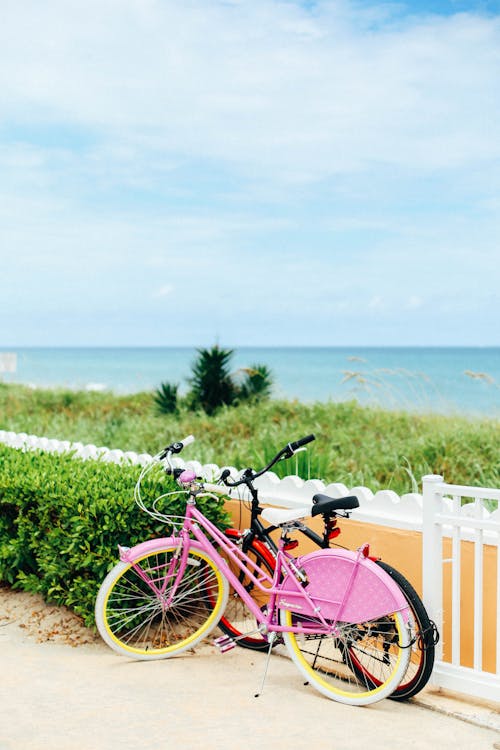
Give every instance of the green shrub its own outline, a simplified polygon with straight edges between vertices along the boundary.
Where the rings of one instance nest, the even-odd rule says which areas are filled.
[[[138,466],[112,464],[99,461],[81,461],[70,456],[36,452],[25,452],[0,445],[0,580],[29,592],[39,593],[48,601],[58,605],[65,605],[81,616],[88,627],[94,623],[94,602],[100,584],[111,567],[118,561],[117,544],[129,546],[153,537],[168,536],[169,530],[164,523],[156,522],[138,508],[133,499],[133,490],[140,470]],[[142,493],[147,502],[177,487],[161,472],[153,473],[153,479],[143,484]],[[205,498],[199,503],[207,517],[220,526],[226,525],[227,517],[219,499]],[[174,515],[183,513],[185,494],[169,498],[168,512]]]

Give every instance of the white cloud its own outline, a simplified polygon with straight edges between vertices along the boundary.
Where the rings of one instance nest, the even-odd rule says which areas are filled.
[[[415,310],[423,306],[423,301],[419,296],[415,295],[412,295],[408,298],[406,306],[408,310]]]
[[[162,298],[170,296],[174,290],[173,285],[169,284],[164,284],[153,292],[153,298]]]
[[[378,311],[384,309],[386,305],[384,300],[380,295],[372,296],[368,302],[368,309],[374,311]]]
[[[81,5],[54,0],[41,5],[36,2],[8,5],[0,31],[2,104],[3,118],[20,119],[29,111],[33,122],[56,122],[89,129],[116,149],[116,158],[130,164],[138,154],[157,154],[170,163],[172,154],[224,160],[251,175],[307,180],[368,168],[381,163],[422,171],[461,166],[500,156],[497,126],[500,114],[497,85],[500,75],[500,19],[463,14],[446,18],[430,17],[372,25],[373,12],[363,14],[354,3],[317,3],[313,14],[295,4],[255,0],[232,4],[195,1],[188,3],[93,0]]]
[[[290,336],[292,343],[337,343],[333,335],[368,343],[405,327],[404,342],[442,330],[424,319],[434,309],[451,322],[442,335],[458,336],[467,330],[500,331],[499,315],[488,294],[498,288],[500,228],[498,220],[500,100],[500,18],[475,15],[402,17],[401,10],[387,4],[362,11],[355,2],[318,2],[310,13],[299,3],[259,0],[178,3],[171,0],[88,0],[87,4],[28,0],[4,4],[0,29],[0,211],[0,300],[12,310],[12,331],[16,331],[16,304],[29,311],[68,304],[82,320],[70,330],[83,330],[90,306],[95,315],[119,309],[122,324],[152,331],[150,313],[173,308],[181,290],[189,290],[189,314],[184,317],[182,337],[190,343],[188,327],[209,337],[226,329],[257,343],[264,336]],[[393,321],[393,329],[371,331],[381,321]],[[462,322],[453,321],[453,311],[465,312]],[[426,330],[407,327],[416,318]]]

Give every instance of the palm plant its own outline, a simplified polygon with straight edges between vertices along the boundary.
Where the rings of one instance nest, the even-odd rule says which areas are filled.
[[[220,407],[224,405],[230,405],[235,401],[238,394],[237,388],[230,374],[229,363],[233,354],[232,350],[220,348],[217,344],[208,349],[201,348],[197,350],[198,356],[192,367],[192,376],[188,379],[191,386],[189,398],[194,407],[200,406],[207,414],[212,414]]]
[[[233,350],[222,348],[217,344],[209,348],[201,348],[197,350],[197,356],[191,368],[191,377],[187,379],[191,387],[183,403],[191,410],[201,409],[211,416],[222,406],[235,406],[245,401],[256,402],[270,398],[273,382],[272,372],[266,365],[258,364],[239,370],[245,374],[236,379],[230,371],[230,361],[233,355]],[[161,414],[178,413],[178,385],[164,382],[153,394],[156,411]]]
[[[162,414],[167,414],[176,413],[178,410],[178,392],[179,384],[164,382],[154,391],[153,399],[157,413]]]
[[[244,370],[245,375],[239,391],[239,397],[241,401],[247,400],[258,401],[268,399],[271,395],[273,384],[273,376],[271,371],[265,364],[254,364]]]

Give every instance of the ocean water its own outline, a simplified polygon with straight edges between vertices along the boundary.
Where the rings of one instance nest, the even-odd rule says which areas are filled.
[[[298,348],[238,348],[234,350],[232,368],[235,372],[257,363],[266,365],[272,370],[275,382],[273,396],[309,402],[356,399],[362,403],[421,412],[451,413],[500,417],[500,347],[482,348],[426,348],[422,347],[394,348],[364,347]],[[23,348],[7,350],[18,355],[16,372],[0,373],[3,382],[17,382],[37,386],[64,387],[73,389],[106,390],[122,393],[152,390],[165,381],[180,383],[180,392],[187,391],[191,364],[197,355],[194,348]]]

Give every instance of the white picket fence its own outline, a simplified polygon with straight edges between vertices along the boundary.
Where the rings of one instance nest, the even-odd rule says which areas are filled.
[[[469,487],[445,483],[442,476],[430,475],[423,477],[423,597],[426,607],[442,633],[443,629],[443,572],[446,565],[451,565],[451,663],[442,659],[443,645],[442,640],[437,648],[437,656],[433,676],[434,683],[442,687],[500,702],[500,489]],[[484,671],[483,664],[484,554],[486,543],[496,548],[496,670],[496,674]],[[473,667],[461,666],[461,616],[464,606],[473,606]],[[464,602],[462,594],[462,543],[465,539],[473,544],[473,602]],[[451,557],[444,557],[443,541],[445,537],[451,538]],[[497,506],[493,511],[488,506]]]
[[[355,515],[355,520],[397,528],[421,531],[423,546],[423,599],[431,617],[443,634],[443,571],[445,565],[452,565],[451,663],[442,659],[442,639],[437,648],[437,656],[432,681],[434,685],[477,697],[500,702],[500,490],[459,486],[445,483],[443,477],[431,475],[423,478],[423,495],[412,493],[401,496],[390,490],[373,493],[366,487],[347,487],[341,483],[326,484],[319,480],[303,480],[295,475],[280,479],[271,471],[257,480],[260,494],[267,502],[286,507],[306,504],[316,492],[322,492],[333,497],[356,494],[361,504]],[[0,442],[16,448],[54,452],[72,452],[80,459],[98,459],[109,462],[126,462],[143,465],[152,461],[151,455],[128,452],[0,430]],[[482,664],[483,600],[483,563],[485,544],[496,548],[496,673],[484,671]],[[474,544],[474,599],[472,603],[474,622],[474,662],[472,667],[461,667],[460,640],[461,616],[461,544],[464,540]],[[213,481],[222,469],[214,464],[204,464],[175,458],[175,465],[193,469],[200,476]],[[452,553],[450,558],[443,558],[443,541],[446,537],[451,539]],[[236,467],[228,467],[233,477],[239,475]],[[464,498],[472,501],[464,504]]]

